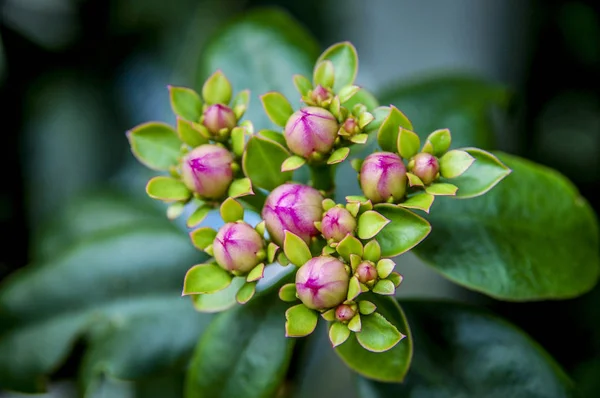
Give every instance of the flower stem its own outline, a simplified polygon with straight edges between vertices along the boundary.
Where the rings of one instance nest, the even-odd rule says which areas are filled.
[[[325,165],[310,165],[310,171],[312,186],[316,189],[324,191],[327,197],[333,195],[335,187],[335,166]]]

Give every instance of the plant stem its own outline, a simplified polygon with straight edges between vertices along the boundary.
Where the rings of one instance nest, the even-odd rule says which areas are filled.
[[[312,186],[316,189],[324,191],[327,197],[332,196],[335,188],[335,166],[325,165],[310,165],[310,171]]]

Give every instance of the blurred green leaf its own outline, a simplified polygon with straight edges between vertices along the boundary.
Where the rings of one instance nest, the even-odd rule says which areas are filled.
[[[443,76],[427,79],[392,89],[380,96],[380,104],[392,104],[398,107],[411,121],[414,127],[414,131],[418,133],[423,142],[430,133],[438,129],[445,128],[450,129],[454,147],[474,146],[486,149],[493,147],[495,142],[493,121],[491,115],[491,110],[497,106],[506,108],[509,96],[505,87],[473,77],[461,75]]]
[[[202,82],[208,75],[220,68],[232,82],[235,92],[247,88],[251,90],[252,97],[246,117],[253,122],[257,130],[273,126],[262,109],[258,96],[270,91],[278,91],[290,99],[300,99],[291,79],[294,74],[311,75],[313,65],[319,54],[319,46],[308,32],[286,13],[276,9],[256,9],[236,19],[219,31],[206,45],[202,60],[202,64],[198,80]],[[293,100],[292,105],[299,102]]]
[[[414,356],[410,370],[403,384],[380,383],[359,377],[359,397],[364,398],[376,398],[393,397],[398,398],[421,397],[452,398],[456,397],[471,398],[516,398],[571,397],[575,396],[572,382],[548,354],[525,334],[510,324],[482,310],[456,303],[417,301],[402,302],[414,337]]]
[[[598,226],[595,216],[589,205],[569,180],[554,170],[517,157],[504,154],[496,154],[513,172],[489,192],[478,198],[464,200],[437,198],[428,217],[432,225],[432,232],[424,242],[414,249],[415,253],[452,281],[496,298],[510,300],[531,300],[567,298],[577,296],[589,290],[596,284],[600,270]]]

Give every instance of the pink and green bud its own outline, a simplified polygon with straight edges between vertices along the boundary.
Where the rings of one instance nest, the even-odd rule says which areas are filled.
[[[353,234],[357,224],[355,217],[350,212],[344,208],[335,206],[328,210],[324,215],[321,224],[321,231],[324,237],[328,240],[332,240],[338,242],[344,239],[347,234]]]
[[[349,321],[355,316],[356,312],[350,305],[345,304],[341,304],[336,308],[335,313],[335,318],[339,321],[344,323]]]
[[[237,124],[237,119],[232,109],[225,105],[221,104],[215,104],[209,106],[204,112],[203,124],[213,136],[220,136],[222,130],[227,132],[234,128]]]
[[[286,142],[289,148],[294,154],[308,158],[316,155],[329,153],[333,147],[339,128],[337,120],[330,112],[322,108],[314,107],[306,107],[296,112],[289,118],[284,131]]]
[[[379,203],[391,201],[394,202],[403,198],[406,192],[407,184],[406,168],[401,158],[396,154],[389,152],[379,152],[370,155],[366,158],[361,167],[360,176],[360,184],[364,194],[369,199],[374,203]]]
[[[306,263],[297,271],[296,278],[296,288],[297,294],[301,301],[309,308],[317,310],[324,310],[332,308],[340,304],[346,299],[349,282],[349,276],[345,265],[339,260],[330,256],[322,256],[313,258]]]
[[[267,197],[262,213],[262,217],[271,238],[275,243],[281,246],[283,242],[286,230],[296,235],[309,244],[311,238],[319,233],[314,223],[321,220],[322,214],[322,195],[314,188],[304,185],[292,183],[286,183],[273,190]]]
[[[359,264],[356,269],[355,274],[358,280],[362,283],[366,284],[376,280],[378,276],[377,269],[372,263],[366,261]]]
[[[227,223],[218,231],[213,244],[214,257],[218,265],[226,270],[239,273],[247,273],[253,268],[261,262],[264,256],[264,243],[262,238],[256,230],[249,225],[243,222],[237,223]]]
[[[430,184],[438,177],[439,169],[439,163],[437,158],[431,154],[427,153],[419,153],[413,157],[409,163],[409,171],[413,174],[420,178],[422,182],[426,185]]]
[[[230,152],[226,149],[220,146],[210,144],[206,144],[198,147],[189,152],[182,160],[182,180],[188,188],[202,197],[209,199],[219,199],[224,197],[233,179],[232,164],[233,158]]]
[[[361,131],[360,127],[357,120],[353,117],[351,116],[346,119],[342,125],[342,132],[341,130],[339,134],[347,136],[352,136],[360,133]]]
[[[321,104],[331,99],[333,97],[332,96],[331,92],[321,85],[317,85],[315,89],[312,91],[311,95],[311,99],[314,103],[319,104]]]

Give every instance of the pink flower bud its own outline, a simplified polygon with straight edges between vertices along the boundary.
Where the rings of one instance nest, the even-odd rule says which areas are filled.
[[[341,304],[336,308],[335,312],[335,316],[338,321],[343,322],[347,322],[351,320],[355,315],[356,311],[352,309],[353,308],[346,304]]]
[[[332,96],[330,92],[325,88],[321,85],[317,85],[317,86],[312,92],[311,98],[315,103],[320,104],[327,100],[332,98]]]
[[[357,225],[356,220],[349,211],[344,208],[338,207],[337,206],[330,209],[324,214],[321,225],[321,231],[324,237],[328,240],[332,239],[337,242],[338,242],[345,238],[348,233],[353,234],[354,231]]]
[[[305,242],[309,243],[311,238],[319,233],[313,223],[321,220],[322,212],[321,203],[323,199],[322,195],[315,189],[311,187],[299,184],[291,183],[286,183],[273,190],[267,197],[262,213],[262,217],[265,221],[266,227],[272,240],[279,245],[282,245],[286,229],[303,239]]]
[[[303,303],[309,308],[319,310],[325,310],[336,306],[344,301],[347,295],[349,280],[349,276],[344,264],[339,260],[330,256],[322,256],[311,259],[298,270],[296,276],[296,288],[298,296]]]
[[[366,261],[359,264],[356,269],[355,274],[360,282],[365,284],[372,281],[376,280],[378,275],[377,270],[375,266],[369,262]]]
[[[406,168],[401,158],[396,154],[388,152],[378,152],[370,155],[366,158],[362,165],[360,175],[360,184],[364,194],[369,199],[374,203],[387,202],[390,198],[396,201],[404,197],[406,190],[407,183]]]
[[[431,184],[436,178],[438,176],[439,168],[439,164],[438,159],[434,156],[428,153],[419,153],[413,157],[409,163],[409,168],[410,172],[419,177],[424,184],[427,185]]]
[[[339,127],[336,118],[328,111],[322,108],[314,107],[306,107],[294,113],[289,119],[285,127],[284,133],[287,145],[294,154],[308,158],[315,152],[321,154],[326,154],[332,149]]]
[[[203,123],[204,125],[212,135],[218,135],[221,129],[231,130],[236,126],[237,120],[233,110],[227,106],[222,104],[215,104],[209,106],[204,112],[204,116]]]
[[[189,152],[182,160],[182,180],[190,190],[194,191],[204,198],[211,199],[217,199],[221,198],[226,194],[227,190],[233,179],[233,173],[231,167],[233,161],[233,157],[227,149],[216,145],[206,144],[198,147]]]
[[[218,265],[229,271],[237,271],[241,273],[246,273],[256,266],[261,260],[257,254],[259,251],[263,250],[264,246],[263,240],[257,231],[249,225],[245,223],[227,223],[218,231],[213,244],[213,250],[215,259]]]

